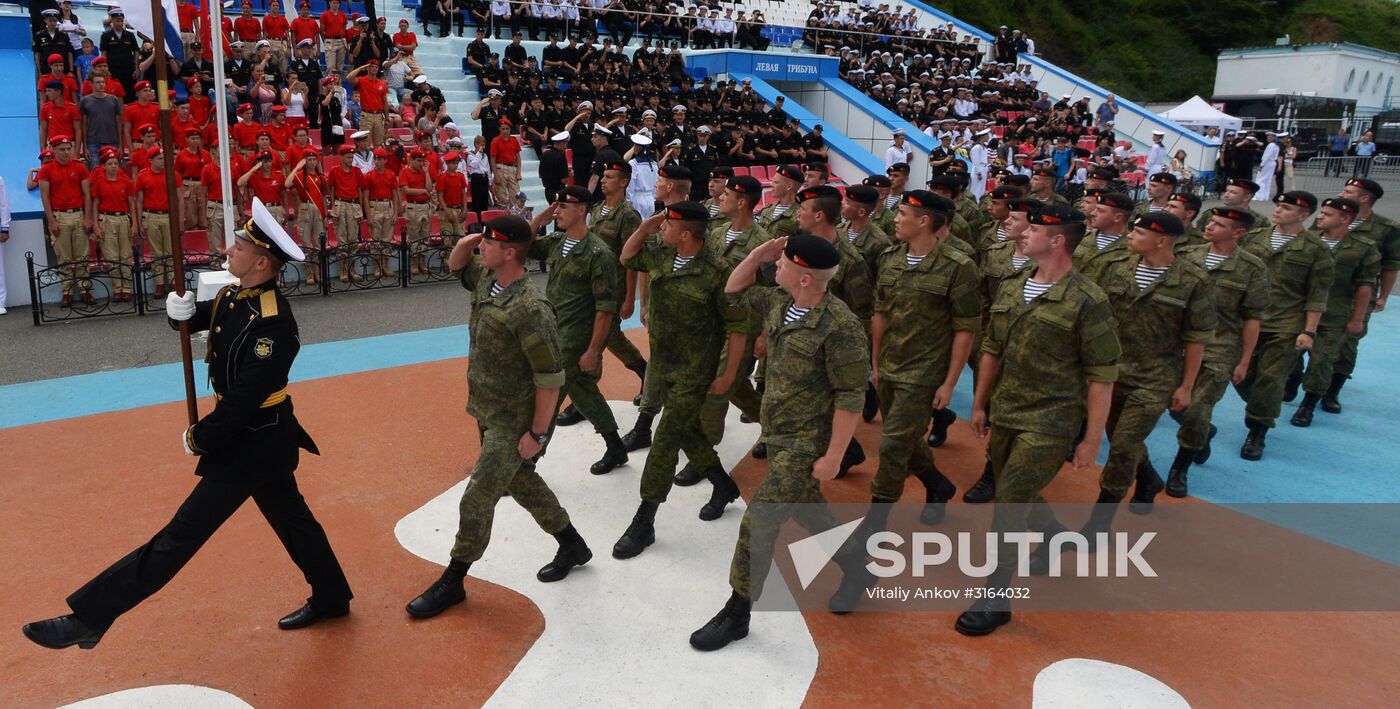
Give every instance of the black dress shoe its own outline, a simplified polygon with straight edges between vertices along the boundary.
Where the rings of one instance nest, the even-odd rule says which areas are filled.
[[[537,573],[537,579],[542,582],[549,583],[562,580],[568,576],[573,567],[585,565],[594,556],[588,546],[580,539],[575,543],[561,546],[552,561],[540,569]]]
[[[722,516],[727,505],[740,497],[740,490],[729,475],[718,465],[705,472],[705,476],[713,485],[712,494],[709,501],[700,509],[698,517],[703,521],[713,521],[718,519]]]
[[[751,454],[753,458],[762,460],[768,458],[768,451],[766,442],[761,441],[756,444],[752,450]]]
[[[717,615],[690,636],[690,643],[693,648],[703,651],[712,651],[720,649],[732,642],[748,636],[751,603],[733,592],[730,599]]]
[[[958,418],[952,410],[946,408],[937,410],[933,414],[931,431],[926,443],[931,447],[940,447],[946,442],[948,430],[952,423]]]
[[[977,637],[988,635],[1009,622],[1012,615],[1010,611],[1004,610],[990,610],[986,599],[976,601],[971,608],[960,615],[955,624],[955,630],[964,636]]]
[[[586,419],[572,403],[560,411],[556,418],[556,425],[563,427],[571,426],[581,422]]]
[[[590,473],[594,475],[602,475],[611,472],[611,471],[628,463],[628,456],[626,448],[621,445],[614,447],[609,447],[604,454],[602,458],[590,466]]]
[[[323,619],[345,617],[349,612],[348,606],[329,610],[321,610],[316,608],[308,601],[305,605],[280,619],[277,626],[283,630],[293,630],[311,626]]]
[[[434,617],[453,605],[466,601],[466,593],[463,584],[459,582],[454,584],[440,579],[432,584],[428,589],[407,604],[406,609],[407,613],[414,618],[423,619]]]
[[[688,461],[674,477],[674,484],[683,487],[687,487],[695,485],[705,479],[704,474]]]
[[[93,630],[80,621],[75,615],[70,614],[54,618],[35,622],[24,625],[22,630],[25,636],[33,642],[44,647],[52,649],[62,649],[75,645],[83,649],[92,649],[102,638],[103,632]]]

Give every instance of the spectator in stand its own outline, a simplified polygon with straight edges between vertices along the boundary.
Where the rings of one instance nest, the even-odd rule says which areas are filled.
[[[893,137],[892,144],[886,149],[885,160],[886,168],[899,163],[908,163],[912,161],[913,155],[913,150],[906,142],[906,135],[904,129],[898,128],[893,131]]]
[[[107,76],[94,76],[90,81],[91,92],[80,99],[78,109],[84,128],[84,137],[90,167],[95,168],[99,160],[101,148],[109,146],[120,150],[122,145],[122,127],[123,105],[118,98],[106,93]]]
[[[63,63],[63,71],[69,70],[73,65],[73,46],[66,33],[58,28],[59,9],[47,9],[42,12],[44,27],[35,34],[33,41],[36,71],[42,73],[47,66],[52,63],[52,55],[58,55]]]
[[[62,82],[50,79],[45,85],[44,93],[47,99],[41,107],[39,113],[39,136],[41,144],[48,143],[52,136],[74,136],[78,146],[77,157],[82,160],[86,149],[84,141],[83,126],[78,107],[67,99],[68,91]]]
[[[125,90],[122,94],[128,103],[134,100],[136,93],[133,89],[136,79],[137,60],[140,44],[135,33],[126,28],[124,14],[120,8],[114,6],[109,12],[109,29],[101,34],[99,44],[100,52],[107,60],[111,75],[119,81]]]
[[[273,63],[277,66],[279,74],[285,75],[291,54],[291,37],[290,24],[287,19],[280,11],[278,0],[270,0],[267,13],[262,19],[263,37],[269,42],[270,56]]]
[[[513,125],[509,118],[502,117],[500,121],[500,132],[491,142],[489,148],[489,157],[494,178],[493,189],[494,202],[498,205],[507,205],[512,197],[518,190],[522,172],[520,156],[522,148],[518,138],[512,132]]]
[[[480,220],[481,213],[491,208],[491,184],[493,177],[493,171],[485,137],[478,135],[473,139],[473,148],[466,157],[467,184],[469,193],[469,205],[471,210],[475,212]]]
[[[136,227],[146,246],[145,254],[154,264],[155,298],[163,297],[169,284],[171,267],[167,258],[170,254],[172,233],[169,215],[170,206],[166,189],[163,158],[161,148],[157,145],[148,151],[149,165],[138,173],[135,180],[137,194],[135,203]]]
[[[337,74],[343,71],[348,57],[347,32],[348,19],[340,9],[340,0],[328,0],[328,9],[320,14],[321,35],[325,54],[327,72]]]
[[[111,266],[112,298],[114,302],[128,302],[132,296],[132,234],[135,229],[136,200],[136,187],[130,175],[120,164],[120,153],[116,147],[106,146],[100,149],[97,159],[101,167],[91,172],[87,211],[93,216],[93,235],[101,251],[102,257]]]
[[[1109,94],[1104,102],[1096,109],[1095,120],[1095,125],[1101,129],[1115,122],[1119,110],[1114,94]]]

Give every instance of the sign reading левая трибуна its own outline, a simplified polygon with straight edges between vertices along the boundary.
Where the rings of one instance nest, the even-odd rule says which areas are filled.
[[[816,81],[822,77],[836,77],[838,68],[838,61],[835,57],[791,56],[775,53],[759,53],[743,51],[709,52],[686,57],[692,67],[703,68],[711,75],[728,73],[749,74],[766,81]]]

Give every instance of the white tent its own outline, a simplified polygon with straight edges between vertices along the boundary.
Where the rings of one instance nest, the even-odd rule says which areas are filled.
[[[1239,130],[1243,124],[1241,120],[1216,109],[1199,96],[1194,96],[1183,103],[1161,114],[1165,118],[1194,131],[1204,133],[1207,128],[1216,127],[1222,132]]]

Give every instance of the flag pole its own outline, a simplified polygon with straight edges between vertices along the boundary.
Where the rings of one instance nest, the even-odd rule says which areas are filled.
[[[175,171],[175,152],[171,118],[170,86],[164,15],[161,0],[150,0],[153,30],[154,56],[157,80],[157,96],[159,100],[159,125],[168,205],[167,216],[170,222],[170,242],[174,285],[178,294],[182,296],[186,293],[183,257],[183,225]],[[199,418],[197,405],[189,325],[188,321],[180,321],[179,326],[181,356],[185,387],[188,423],[193,426]]]
[[[233,149],[228,140],[229,131],[227,105],[228,99],[225,70],[224,39],[222,23],[222,6],[220,0],[206,0],[209,12],[211,53],[215,83],[214,111],[219,142],[218,157],[220,170],[221,190],[223,197],[223,224],[209,227],[222,229],[226,239],[235,231],[237,202],[234,198],[233,179],[230,168],[231,153]]]

